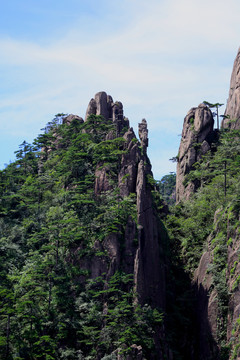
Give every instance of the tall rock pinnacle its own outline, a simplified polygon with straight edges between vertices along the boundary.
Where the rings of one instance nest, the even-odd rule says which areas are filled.
[[[117,131],[118,136],[124,128],[128,128],[129,127],[129,123],[127,118],[124,118],[123,113],[123,107],[122,103],[118,101],[114,102],[111,96],[102,91],[97,93],[94,98],[91,99],[88,106],[85,117],[85,122],[89,116],[93,114],[94,115],[101,115],[107,120],[112,120],[116,125]]]
[[[185,177],[192,169],[195,162],[199,161],[200,157],[207,152],[210,148],[214,122],[212,113],[206,105],[201,104],[197,107],[191,108],[184,120],[182,135],[178,156],[176,184],[176,201],[178,202],[184,199],[188,199],[191,194],[197,189],[197,183],[190,182],[186,187],[184,184]]]
[[[106,270],[105,265],[101,264],[97,272],[95,268],[93,273],[98,275],[102,272],[106,272],[110,276],[122,265],[125,271],[134,274],[135,287],[138,297],[138,301],[143,305],[150,301],[152,305],[164,309],[165,305],[165,281],[164,264],[162,252],[162,232],[157,213],[154,209],[152,195],[151,193],[152,189],[149,178],[152,178],[151,165],[147,155],[148,137],[147,121],[144,118],[139,124],[138,130],[140,142],[138,141],[132,128],[130,128],[128,119],[123,116],[123,107],[122,103],[118,101],[114,102],[112,97],[103,92],[99,92],[90,101],[86,113],[85,122],[91,114],[98,115],[102,115],[107,121],[111,121],[115,126],[116,130],[116,137],[123,137],[124,141],[124,152],[119,160],[118,169],[118,180],[119,196],[123,199],[134,194],[136,195],[137,215],[137,223],[134,223],[133,219],[129,218],[126,228],[124,243],[124,251],[120,251],[119,238],[119,234],[114,233],[98,246],[103,246],[103,249],[109,253],[109,248],[114,249],[114,256],[110,256],[110,267]],[[98,163],[96,168],[95,177],[95,195],[97,196],[112,189],[112,184],[111,174],[107,164]],[[138,240],[138,246],[134,245],[134,238]],[[105,139],[109,140],[109,134],[107,134]]]
[[[234,62],[233,69],[231,77],[229,95],[226,109],[225,114],[226,118],[222,121],[222,127],[225,128],[236,129],[240,129],[240,47],[239,49],[236,58]]]

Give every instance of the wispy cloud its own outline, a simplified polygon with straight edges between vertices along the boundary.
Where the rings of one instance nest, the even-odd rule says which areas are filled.
[[[233,60],[238,47],[240,27],[238,16],[240,9],[240,3],[235,0],[223,1],[208,1],[176,0],[160,1],[124,0],[111,2],[110,13],[100,18],[90,12],[84,19],[79,13],[80,22],[76,21],[68,27],[64,35],[45,42],[0,36],[0,76],[2,80],[0,86],[0,128],[2,133],[13,136],[33,133],[32,137],[36,136],[40,128],[57,112],[61,111],[77,113],[84,116],[88,101],[98,91],[105,90],[124,103],[126,114],[135,128],[142,116],[148,119],[150,130],[157,134],[171,134],[176,137],[175,141],[171,138],[172,153],[176,154],[184,115],[191,106],[196,106],[203,100],[224,102],[228,94],[228,87]],[[157,140],[153,140],[154,152],[164,153],[163,149],[168,140],[164,135],[158,149],[154,144]],[[164,174],[166,166],[163,162],[157,166],[156,172]],[[105,10],[109,3],[105,1]]]

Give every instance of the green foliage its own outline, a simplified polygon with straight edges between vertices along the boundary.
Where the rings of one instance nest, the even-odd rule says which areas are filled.
[[[133,279],[132,274],[125,274],[117,271],[107,282],[101,276],[89,282],[84,301],[87,306],[82,305],[82,298],[77,300],[80,312],[84,311],[84,325],[82,328],[83,333],[79,333],[79,336],[83,338],[82,342],[90,352],[94,352],[93,349],[100,347],[102,354],[110,354],[114,349],[119,348],[123,354],[131,351],[130,346],[135,343],[141,344],[144,350],[145,354],[153,354],[154,348],[153,335],[157,327],[162,325],[163,319],[162,313],[158,309],[154,309],[146,305],[142,307],[135,302],[136,298],[133,288]],[[95,298],[95,302],[90,300]]]
[[[192,116],[189,121],[192,126],[194,123],[194,118]]]
[[[235,272],[238,261],[234,263],[230,273],[233,284],[232,289],[228,288],[227,277],[228,247],[233,245],[233,241],[238,235],[239,222],[240,170],[239,164],[240,154],[240,130],[222,130],[219,134],[219,139],[215,149],[204,156],[200,161],[195,164],[195,168],[190,172],[186,179],[186,183],[190,181],[196,181],[201,185],[197,192],[191,196],[189,200],[182,202],[172,208],[172,212],[165,220],[170,239],[171,257],[171,263],[175,284],[177,284],[178,274],[184,268],[192,278],[195,270],[198,266],[202,254],[207,250],[211,252],[212,259],[207,272],[211,275],[212,283],[211,290],[216,291],[217,307],[217,328],[216,332],[217,342],[220,350],[219,359],[228,359],[231,343],[227,339],[227,324],[229,313],[230,290],[233,292],[239,289],[239,276]],[[234,344],[232,359],[236,359],[240,351],[236,340]],[[177,308],[178,314],[181,314],[178,306]]]
[[[159,183],[158,182],[160,193],[164,201],[169,205],[174,205],[175,203],[175,197],[176,179],[176,173],[170,173],[170,174],[163,176]]]
[[[96,262],[108,269],[110,262],[109,254],[102,245],[108,236],[114,236],[120,244],[120,250],[124,251],[124,239],[126,226],[129,221],[137,228],[136,194],[121,198],[117,187],[119,167],[122,155],[126,153],[124,138],[115,136],[116,131],[114,125],[100,116],[91,115],[84,124],[74,118],[69,125],[63,123],[64,114],[58,114],[45,128],[43,133],[35,139],[33,145],[23,142],[16,153],[16,161],[0,172],[0,358],[4,360],[23,359],[96,359],[96,353],[106,357],[119,347],[125,354],[133,343],[140,344],[147,357],[154,349],[153,336],[162,324],[162,314],[159,309],[137,305],[132,276],[119,271],[110,278],[104,273],[99,279],[92,280],[91,268],[87,264]],[[111,190],[97,195],[94,190],[96,169],[100,170],[105,168]],[[105,140],[108,132],[114,135],[112,140]],[[132,246],[136,246],[136,238]]]
[[[218,111],[219,107],[223,106],[225,104],[216,103],[212,104],[214,103],[210,103],[206,101],[204,101],[202,102],[210,108],[216,108],[216,111],[218,112],[214,113],[213,112],[213,117],[217,116],[217,129],[219,129],[219,115]]]
[[[199,162],[195,164],[195,169],[191,171],[187,177],[187,181],[199,181],[201,186],[196,194],[195,194],[187,201],[178,205],[173,209],[172,214],[168,217],[166,225],[169,230],[170,237],[179,239],[181,246],[181,255],[186,265],[186,269],[193,272],[197,265],[202,254],[207,237],[213,230],[214,216],[216,210],[222,208],[224,209],[230,202],[232,205],[231,209],[232,213],[237,214],[239,210],[239,192],[240,188],[239,175],[240,143],[239,141],[240,135],[239,131],[223,131],[219,139],[219,143],[217,149],[214,153],[209,153]],[[236,223],[236,216],[234,215],[234,220]]]

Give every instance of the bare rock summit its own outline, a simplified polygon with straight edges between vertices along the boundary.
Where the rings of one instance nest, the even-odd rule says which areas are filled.
[[[181,141],[177,158],[178,163],[177,166],[176,189],[176,201],[179,202],[184,199],[188,199],[191,194],[197,189],[198,183],[190,182],[186,185],[184,182],[186,175],[193,169],[193,165],[211,148],[211,143],[214,132],[213,128],[214,124],[212,113],[208,106],[201,104],[197,107],[191,108],[184,120]]]

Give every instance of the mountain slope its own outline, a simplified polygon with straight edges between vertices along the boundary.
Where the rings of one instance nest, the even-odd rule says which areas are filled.
[[[0,319],[0,353],[2,359],[88,359],[117,358],[160,359],[167,350],[164,344],[163,313],[165,306],[165,263],[163,251],[164,233],[157,214],[158,193],[154,189],[150,163],[146,153],[148,142],[146,120],[142,121],[139,127],[139,142],[123,113],[121,102],[113,103],[112,98],[103,93],[98,93],[88,108],[86,121],[77,116],[60,114],[46,126],[44,133],[38,136],[33,145],[22,143],[17,153],[17,160],[1,172],[0,236],[1,276],[0,295],[1,306]]]

